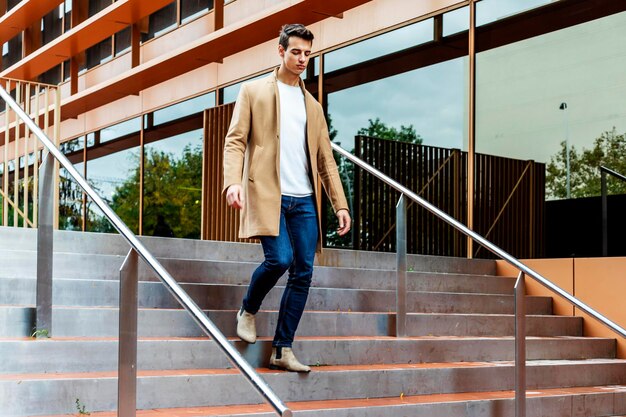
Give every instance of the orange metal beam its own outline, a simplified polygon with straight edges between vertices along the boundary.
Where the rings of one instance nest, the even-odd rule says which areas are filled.
[[[53,67],[85,50],[130,25],[160,9],[171,2],[171,0],[118,0],[112,5],[86,20],[1,73],[0,77],[31,80]]]
[[[64,1],[62,0],[23,0],[0,18],[0,45],[8,41],[30,26],[39,21],[45,15]]]
[[[86,89],[62,101],[61,114],[63,119],[74,118],[79,115],[129,95],[136,94],[143,90],[213,62],[218,62],[222,59],[277,37],[280,27],[286,22],[298,22],[308,25],[325,19],[331,16],[339,16],[342,12],[366,3],[371,0],[335,0],[331,2],[326,0],[284,1],[262,12],[204,36],[177,49],[153,59],[107,81]]]

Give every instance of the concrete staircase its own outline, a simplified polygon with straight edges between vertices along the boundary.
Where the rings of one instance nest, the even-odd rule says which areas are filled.
[[[298,416],[349,417],[424,416],[513,417],[513,287],[515,278],[495,277],[495,265],[492,261],[410,256],[408,338],[394,338],[395,280],[393,254],[329,250],[318,261],[308,305],[293,347],[302,361],[315,366],[308,376],[266,369],[282,286],[272,290],[258,316],[259,343],[248,346],[234,338],[235,315],[250,276],[262,254],[258,245],[143,238],[147,246],[198,303]],[[117,235],[62,232],[55,233],[55,271],[52,339],[31,339],[35,294],[35,231],[0,227],[0,417],[78,414],[81,407],[93,416],[114,416],[117,402],[118,272],[129,246]],[[140,268],[139,355],[138,404],[143,416],[272,416],[271,410],[180,307],[149,270]],[[617,416],[626,414],[626,360],[615,359],[615,340],[582,337],[582,318],[552,316],[551,298],[528,296],[528,416],[571,417]]]

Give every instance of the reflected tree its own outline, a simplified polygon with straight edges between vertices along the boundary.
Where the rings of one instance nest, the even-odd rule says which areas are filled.
[[[369,125],[358,130],[357,135],[373,137],[382,139],[386,139],[415,144],[423,144],[423,138],[417,134],[412,124],[408,126],[401,125],[399,129],[389,126],[377,117],[375,120],[369,119],[368,120]]]
[[[577,198],[588,197],[601,195],[600,166],[604,166],[622,174],[626,174],[626,134],[618,134],[615,126],[612,130],[604,132],[595,140],[591,149],[583,149],[579,152],[574,146],[570,146],[569,152],[570,160],[570,180],[571,198]],[[565,142],[561,142],[561,149],[553,156],[546,168],[546,194],[554,198],[567,198],[566,186],[567,170],[567,155]],[[621,194],[626,193],[626,184],[609,176],[607,184],[609,194]]]
[[[178,160],[173,154],[151,149],[145,156],[144,164],[143,227],[143,235],[170,236],[185,238],[199,238],[201,221],[202,147],[185,146],[181,156]],[[140,169],[136,168],[130,174],[128,179],[121,185],[117,187],[115,195],[112,200],[111,205],[118,215],[127,222],[131,229],[138,228],[139,214],[139,185]]]

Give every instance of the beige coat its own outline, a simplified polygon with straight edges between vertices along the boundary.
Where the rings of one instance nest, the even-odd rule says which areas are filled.
[[[244,206],[240,215],[239,237],[244,238],[260,236],[277,236],[279,232],[279,224],[281,200],[280,179],[280,131],[279,113],[280,107],[276,72],[261,79],[251,81],[243,84],[237,100],[225,142],[224,157],[224,193],[231,184],[242,184],[244,191]],[[304,93],[307,120],[306,135],[310,166],[318,211],[318,227],[321,235],[321,200],[319,183],[320,179],[329,197],[335,212],[348,207],[331,149],[327,126],[321,106],[305,88],[301,80],[300,85]]]

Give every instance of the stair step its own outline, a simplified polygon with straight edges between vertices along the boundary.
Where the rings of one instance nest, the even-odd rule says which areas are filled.
[[[262,257],[262,250],[259,244],[194,240],[190,239],[164,238],[143,236],[139,238],[155,257],[163,257],[208,260],[218,260],[238,262],[258,262]],[[63,231],[54,231],[54,244],[55,252],[63,253],[100,254],[126,256],[130,246],[120,235],[116,234]],[[488,275],[495,275],[495,262],[491,260],[457,258],[419,255],[408,255],[407,265],[417,271],[466,273]],[[396,261],[394,253],[390,253],[336,249],[324,249],[323,254],[316,257],[316,264],[337,267],[379,269],[395,269]],[[0,251],[10,250],[36,251],[36,229],[26,229],[0,226]]]
[[[466,362],[462,363],[400,364],[337,366],[314,367],[311,373],[306,375],[263,369],[257,370],[280,398],[286,401],[307,401],[404,396],[506,390],[513,389],[514,364],[510,362]],[[0,376],[0,391],[6,395],[4,411],[9,415],[18,411],[24,414],[47,414],[75,412],[73,401],[77,398],[93,411],[115,410],[117,403],[117,380],[115,372],[64,374],[24,374]],[[142,409],[220,405],[258,404],[259,396],[235,369],[195,369],[191,370],[138,371],[138,408]],[[626,384],[626,360],[607,360],[595,359],[580,361],[529,361],[527,368],[527,385],[529,390],[554,388]],[[24,404],[24,398],[36,398],[33,394],[46,392],[44,401]]]
[[[248,284],[252,273],[260,262],[243,262],[165,258],[158,258],[166,270],[180,283]],[[493,275],[471,274],[460,272],[408,272],[407,283],[409,290],[418,291],[434,291],[512,294],[515,279],[511,277],[498,277]],[[118,280],[120,268],[126,255],[113,255],[65,253],[55,252],[53,261],[55,278],[72,279]],[[391,290],[396,288],[396,272],[391,270],[356,268],[340,268],[319,266],[314,269],[312,286],[317,287],[374,289]],[[36,254],[30,251],[0,251],[0,262],[3,266],[0,272],[0,278],[36,278]],[[140,261],[139,281],[158,281],[156,274]]]
[[[514,300],[513,295],[440,292],[408,292],[407,309],[412,312],[439,313],[465,313],[510,314],[514,313]],[[395,290],[342,289],[313,287],[310,292],[306,309],[321,310],[384,311],[395,308],[396,296]],[[79,280],[57,279],[53,281],[53,306],[84,306],[117,307],[119,303],[119,282],[108,280]],[[240,304],[247,290],[247,286],[222,284],[182,284],[183,288],[202,309],[228,309]],[[0,278],[0,305],[31,305],[35,303],[36,283],[35,278]],[[139,306],[147,308],[176,308],[180,305],[161,282],[140,282],[139,287]],[[552,297],[528,296],[527,301],[527,313],[547,315],[552,313]],[[268,295],[264,302],[264,307],[270,309],[278,309],[284,286],[278,285]]]
[[[504,314],[469,314],[411,313],[407,316],[407,335],[415,336],[505,336],[514,334],[514,316]],[[395,336],[395,313],[383,312],[311,311],[305,311],[298,330],[298,336]],[[87,336],[116,337],[118,333],[118,308],[54,307],[52,317],[54,326],[50,334],[54,336]],[[138,332],[141,337],[160,336],[192,337],[204,335],[188,313],[181,309],[139,309]],[[526,323],[528,336],[582,336],[582,318],[578,317],[529,315]],[[24,337],[33,333],[34,307],[8,306],[0,308],[0,337]],[[235,310],[208,310],[207,314],[226,336],[235,336]],[[259,336],[270,336],[274,334],[278,311],[261,311],[257,318],[257,332]]]
[[[308,417],[448,417],[452,415],[470,417],[514,417],[514,391],[491,391],[489,392],[475,392],[375,398],[364,398],[343,400],[290,402],[286,404],[296,416]],[[617,412],[626,412],[626,386],[591,386],[585,387],[534,390],[527,393],[527,417],[556,417],[601,416]],[[268,404],[252,404],[254,405],[220,406],[142,410],[141,417],[189,417],[238,416],[272,417],[276,416]],[[90,417],[117,417],[116,412],[92,412]],[[50,415],[44,417],[63,417]]]
[[[296,341],[298,356],[302,363],[336,365],[454,362],[503,361],[514,359],[514,341],[512,337],[457,337],[453,338],[417,337],[404,338],[386,337],[299,337]],[[9,373],[112,371],[117,369],[118,349],[117,339],[107,338],[54,338],[50,339],[28,339],[0,340],[0,374]],[[161,369],[225,368],[232,366],[215,342],[206,338],[141,338],[138,343],[138,369],[148,370]],[[527,360],[568,360],[595,358],[615,358],[615,340],[598,338],[528,337],[527,342]],[[260,338],[254,346],[241,342],[236,338],[229,338],[244,357],[253,367],[267,367],[271,349],[271,337]]]

